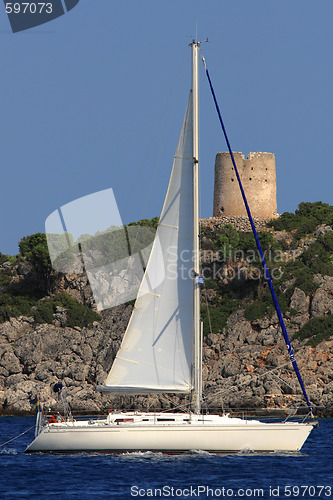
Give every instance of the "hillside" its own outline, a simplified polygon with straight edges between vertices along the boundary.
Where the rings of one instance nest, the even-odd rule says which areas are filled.
[[[97,413],[111,407],[132,405],[132,399],[114,398],[95,393],[94,386],[103,382],[117,350],[132,310],[132,302],[96,313],[86,274],[65,274],[53,270],[49,260],[45,235],[38,233],[22,239],[19,245],[20,252],[16,257],[0,255],[0,414],[28,413],[34,409],[29,401],[36,393],[52,408],[57,409],[57,403],[52,392],[52,385],[60,379],[65,384],[73,409],[79,412]],[[201,265],[205,283],[202,288],[202,304],[201,315],[204,322],[204,378],[207,407],[221,409],[271,409],[304,405],[279,327],[252,234],[245,219],[224,219],[212,218],[201,221]],[[299,366],[312,403],[322,407],[318,414],[333,415],[333,207],[323,203],[301,203],[295,214],[287,213],[267,223],[259,221],[260,239]],[[163,396],[138,398],[143,408],[168,408],[172,403]],[[155,226],[156,220],[140,222]],[[173,405],[182,401],[173,397]]]

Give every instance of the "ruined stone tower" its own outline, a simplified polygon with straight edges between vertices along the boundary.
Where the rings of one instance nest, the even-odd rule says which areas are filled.
[[[246,159],[242,153],[234,152],[234,157],[252,215],[259,218],[268,219],[276,217],[277,212],[275,155],[271,153],[259,152],[251,152]],[[213,213],[214,216],[247,216],[246,211],[233,165],[230,154],[225,152],[216,154],[215,169],[214,202]]]

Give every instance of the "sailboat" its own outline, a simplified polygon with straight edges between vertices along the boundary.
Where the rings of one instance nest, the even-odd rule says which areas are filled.
[[[256,452],[295,451],[300,450],[316,423],[283,421],[270,423],[233,417],[228,414],[206,414],[201,411],[202,397],[202,326],[200,318],[199,220],[198,213],[198,66],[200,43],[194,40],[190,45],[192,53],[192,85],[166,196],[148,263],[138,293],[133,311],[119,350],[103,387],[96,389],[111,394],[125,394],[138,395],[155,393],[192,394],[192,410],[182,413],[131,411],[112,411],[104,418],[85,420],[74,420],[69,413],[63,421],[47,421],[39,410],[37,417],[35,439],[27,448],[26,452],[77,452],[81,451],[120,452],[155,451],[171,453],[180,453],[192,450],[205,450],[209,452],[228,453],[249,450]],[[288,347],[289,353],[294,361],[292,350]]]

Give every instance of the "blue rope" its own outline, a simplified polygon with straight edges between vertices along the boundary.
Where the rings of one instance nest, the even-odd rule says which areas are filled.
[[[203,60],[206,73],[220,122],[232,161],[239,185],[248,216],[262,263],[273,301],[277,314],[284,338],[286,344],[288,349],[288,353],[297,377],[310,412],[312,415],[312,408],[306,392],[305,388],[295,357],[289,338],[278,302],[273,286],[272,282],[262,249],[254,223],[246,197],[238,171],[230,144],[222,118],[219,107],[209,74],[205,61]]]

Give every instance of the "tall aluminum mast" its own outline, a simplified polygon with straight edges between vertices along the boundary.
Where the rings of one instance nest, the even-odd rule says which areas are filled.
[[[194,253],[193,258],[194,282],[194,375],[194,413],[200,414],[202,391],[202,347],[200,321],[200,287],[197,279],[200,273],[199,260],[199,184],[198,178],[199,156],[199,143],[198,120],[199,111],[198,96],[198,58],[200,43],[193,40],[191,45],[192,49],[192,88],[193,110],[193,210],[194,218],[193,241],[193,249]]]

